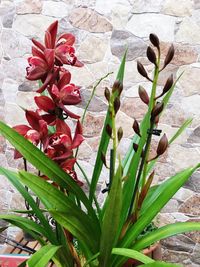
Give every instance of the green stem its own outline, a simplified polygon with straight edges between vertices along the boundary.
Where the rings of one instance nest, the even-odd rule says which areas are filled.
[[[83,116],[82,116],[81,120],[81,124],[83,124],[85,119],[86,114],[90,104],[95,94],[95,92],[99,84],[110,75],[114,72],[110,72],[108,73],[97,81],[96,83],[93,87],[92,92],[88,101],[84,110]],[[75,157],[76,159],[79,149],[78,147],[75,153]]]
[[[150,127],[149,132],[144,150],[144,154],[142,158],[141,162],[137,176],[135,185],[132,197],[130,206],[129,208],[128,217],[131,215],[133,207],[139,186],[142,173],[143,172],[142,182],[142,186],[145,184],[146,176],[147,163],[147,159],[149,154],[151,141],[152,137],[151,133],[153,129],[154,125],[154,122],[150,122]],[[149,104],[149,108],[148,112],[150,112],[150,114],[152,110],[155,105],[155,101],[156,91],[159,74],[160,57],[160,53],[159,52],[157,63],[155,67],[153,83],[152,88],[151,96]],[[144,172],[143,170],[144,167]]]

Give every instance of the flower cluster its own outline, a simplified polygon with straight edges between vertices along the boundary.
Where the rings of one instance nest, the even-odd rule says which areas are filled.
[[[28,59],[27,75],[26,78],[30,80],[40,80],[42,85],[40,87],[37,91],[39,94],[34,99],[37,106],[37,111],[27,110],[24,112],[29,125],[18,125],[14,127],[15,130],[35,145],[40,147],[45,154],[60,165],[67,173],[81,185],[74,170],[74,165],[76,160],[73,156],[73,149],[77,148],[83,141],[82,128],[79,119],[80,117],[69,110],[66,106],[69,105],[75,105],[81,102],[80,88],[72,83],[71,82],[71,74],[63,65],[69,65],[78,67],[82,67],[83,63],[80,62],[75,55],[75,50],[73,46],[76,38],[70,33],[63,34],[57,39],[58,20],[56,21],[47,28],[43,44],[34,39],[32,41],[34,45],[32,48],[32,55]],[[76,120],[76,129],[73,137],[71,131],[66,121],[65,120],[69,117]],[[18,151],[15,151],[15,159],[22,157]],[[49,131],[49,126],[53,126],[53,133]]]

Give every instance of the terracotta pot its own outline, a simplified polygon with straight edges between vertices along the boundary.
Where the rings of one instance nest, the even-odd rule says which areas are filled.
[[[156,243],[155,245],[150,246],[150,247],[143,250],[143,254],[151,258],[156,260],[160,260],[162,259],[161,252],[161,247],[160,243]],[[123,266],[124,267],[135,267],[141,265],[142,263],[137,261],[133,259],[129,259]]]

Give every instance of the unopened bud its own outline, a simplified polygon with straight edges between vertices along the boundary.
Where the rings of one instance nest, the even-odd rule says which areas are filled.
[[[134,119],[133,128],[133,129],[137,135],[141,137],[139,124],[138,123],[136,119]]]
[[[151,113],[151,121],[155,121],[153,120],[162,112],[164,107],[164,103],[157,103],[153,109]]]
[[[106,87],[104,91],[104,95],[105,97],[108,102],[110,101],[110,92],[108,88]]]
[[[174,56],[174,51],[175,53],[174,48],[173,44],[172,44],[169,49],[167,53],[166,57],[164,61],[164,65],[163,69],[165,67],[170,63]]]
[[[106,158],[104,153],[102,151],[101,154],[101,159],[106,168],[107,168]]]
[[[157,155],[159,156],[163,154],[166,150],[168,146],[168,140],[166,136],[166,134],[164,134],[160,140],[158,144],[157,151]]]
[[[160,98],[162,96],[170,90],[172,86],[174,81],[173,80],[173,74],[171,74],[169,78],[167,80],[164,86],[163,90],[161,94],[154,99],[156,99]]]
[[[138,144],[134,143],[133,144],[133,148],[136,153],[138,149]]]
[[[144,88],[141,86],[139,86],[138,93],[140,98],[144,103],[148,105],[149,103],[149,97],[145,89],[146,88]]]
[[[115,91],[118,91],[121,85],[121,82],[118,80],[116,80],[113,85],[112,90],[113,94]]]
[[[122,138],[123,136],[123,131],[122,127],[120,127],[117,132],[118,141],[119,143]]]
[[[138,61],[137,62],[137,69],[140,74],[144,77],[148,79],[148,75],[143,65]]]
[[[153,49],[149,46],[147,49],[147,57],[149,60],[151,62],[156,65],[156,60],[157,62],[156,55]]]
[[[118,89],[119,95],[121,95],[121,93],[123,90],[123,84],[121,82],[120,85]]]
[[[112,137],[112,129],[110,125],[108,123],[106,126],[106,131],[109,136]]]
[[[173,84],[173,74],[171,74],[169,78],[167,80],[163,89],[163,93],[164,93],[168,92],[171,88]]]
[[[151,43],[158,49],[160,49],[160,45],[159,38],[158,39],[157,35],[153,34],[150,34],[149,37]]]
[[[156,116],[154,120],[154,123],[157,125],[159,122],[159,116]]]
[[[114,107],[115,115],[117,113],[120,107],[120,99],[117,97],[114,101]]]

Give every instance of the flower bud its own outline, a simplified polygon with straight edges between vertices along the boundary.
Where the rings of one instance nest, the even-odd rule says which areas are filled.
[[[174,51],[175,53],[174,48],[173,44],[172,44],[169,49],[167,53],[166,57],[164,61],[164,65],[163,68],[164,68],[170,63],[174,56]]]
[[[119,143],[122,138],[123,136],[123,131],[122,127],[120,127],[117,132],[118,141]]]
[[[122,88],[122,83],[118,80],[116,80],[113,85],[112,90],[113,94],[116,90],[117,91],[121,92],[122,91],[121,86]]]
[[[108,123],[106,126],[106,131],[109,136],[112,137],[112,129],[110,125]]]
[[[115,115],[117,113],[120,107],[120,99],[117,97],[114,101],[114,107]]]
[[[108,102],[110,101],[110,92],[108,88],[106,87],[104,91],[104,95],[105,97]]]
[[[148,105],[149,103],[149,97],[145,89],[146,88],[144,88],[141,86],[139,86],[138,93],[140,98],[144,103]]]
[[[158,156],[162,155],[166,150],[168,146],[168,140],[166,136],[166,134],[164,134],[160,140],[158,144],[157,151],[156,151]]]
[[[149,37],[151,43],[158,49],[160,49],[160,45],[159,38],[158,39],[157,35],[153,34],[150,34]]]
[[[163,94],[164,94],[170,90],[173,84],[173,74],[171,74],[169,78],[167,80],[163,89]]]
[[[133,126],[133,129],[137,135],[141,137],[139,124],[138,123],[136,119],[134,119],[134,122],[132,128]]]
[[[157,103],[153,109],[151,113],[151,121],[155,120],[156,117],[162,112],[164,107],[164,103]]]
[[[136,153],[138,149],[138,144],[134,143],[133,144],[133,148]]]
[[[104,153],[102,151],[101,154],[101,159],[106,168],[107,168],[106,158]]]
[[[151,62],[156,65],[156,60],[157,62],[156,55],[153,49],[149,46],[147,49],[147,57],[149,60]]]
[[[148,78],[148,75],[143,65],[138,61],[137,62],[137,69],[138,71],[143,77]]]

